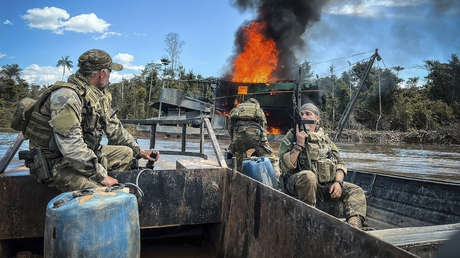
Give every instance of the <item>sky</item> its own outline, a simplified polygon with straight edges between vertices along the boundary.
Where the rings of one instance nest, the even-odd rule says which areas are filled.
[[[78,57],[87,50],[97,48],[107,51],[115,61],[123,64],[125,68],[119,72],[112,72],[111,82],[116,82],[140,73],[146,63],[157,62],[166,55],[164,38],[168,33],[175,32],[185,42],[179,61],[186,69],[207,76],[220,77],[227,71],[234,48],[235,33],[244,22],[256,18],[256,10],[240,11],[230,0],[162,1],[108,1],[104,0],[90,1],[18,1],[4,1],[0,10],[0,65],[17,64],[23,69],[22,77],[30,83],[48,85],[62,78],[62,69],[55,66],[61,57],[69,56],[74,65],[72,73],[77,71]],[[406,68],[398,74],[405,79],[418,76],[422,79],[426,74],[423,65],[425,60],[438,60],[446,63],[452,54],[460,54],[460,1],[438,0],[330,0],[321,11],[321,19],[306,30],[303,35],[306,45],[302,50],[295,51],[298,61],[308,60],[312,63],[313,71],[320,76],[328,76],[329,66],[333,65],[337,75],[348,69],[350,64],[370,57],[377,47],[384,61],[376,63],[376,67],[402,66]]]

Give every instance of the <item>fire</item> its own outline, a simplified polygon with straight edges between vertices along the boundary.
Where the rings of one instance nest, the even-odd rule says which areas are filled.
[[[269,134],[280,135],[282,132],[280,128],[272,127],[268,127],[267,129],[267,133]]]
[[[266,27],[266,22],[259,22],[253,21],[249,27],[244,27],[243,30],[247,41],[241,53],[237,56],[234,62],[234,69],[232,81],[237,82],[250,82],[254,83],[271,82],[276,80],[272,74],[276,68],[278,63],[278,56],[279,52],[273,39],[266,37],[263,33]]]
[[[247,95],[248,91],[248,86],[238,86],[238,95]]]

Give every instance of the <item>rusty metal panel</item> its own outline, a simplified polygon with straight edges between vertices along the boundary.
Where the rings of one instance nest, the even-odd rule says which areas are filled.
[[[178,171],[173,170],[146,172],[139,176],[139,185],[144,191],[145,195],[142,208],[139,213],[141,228],[161,227],[171,225],[185,225],[215,223],[220,222],[220,215],[221,195],[220,188],[222,176],[218,169],[200,169],[189,171],[184,170]],[[22,238],[43,237],[46,208],[46,204],[54,197],[58,195],[58,191],[36,182],[34,178],[29,175],[21,176],[0,176],[0,204],[2,208],[0,212],[0,239],[15,239]],[[129,172],[113,172],[114,177],[118,178],[121,182],[134,182],[140,171],[131,171]]]
[[[219,169],[210,169],[182,170],[147,170],[139,176],[139,186],[143,190],[145,195],[142,202],[139,215],[141,228],[161,227],[175,225],[186,225],[216,223],[220,222],[220,211],[222,194],[220,187],[222,179],[222,174]],[[140,171],[132,171],[130,172],[112,172],[111,175],[118,179],[120,183],[130,182],[134,183]]]
[[[38,183],[31,175],[9,176],[0,176],[0,239],[11,239],[37,237],[43,237],[46,208],[46,204],[54,197],[60,193],[56,190],[51,189],[44,185]]]
[[[237,172],[233,173],[228,169],[228,174],[224,180],[224,186],[223,207],[221,231],[218,257],[416,257],[406,251],[369,235],[365,232],[354,228],[323,212],[300,201],[264,185]]]

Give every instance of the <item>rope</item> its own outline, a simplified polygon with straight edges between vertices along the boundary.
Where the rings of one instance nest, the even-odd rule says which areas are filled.
[[[311,65],[315,65],[325,63],[327,63],[338,60],[350,58],[357,56],[364,55],[364,54],[373,53],[374,51],[373,49],[372,51],[362,52],[356,53],[349,56],[344,57],[340,57],[327,60],[315,62],[313,63],[312,61]]]
[[[154,170],[147,168],[140,170],[136,177],[135,183],[129,183],[131,182],[124,183],[124,185],[131,189],[134,189],[137,193],[137,195],[135,194],[137,198],[139,206],[139,209],[141,209],[142,203],[143,198],[145,194],[144,193],[142,189],[140,188],[139,183],[139,179],[141,175],[142,174],[147,171],[153,171]]]

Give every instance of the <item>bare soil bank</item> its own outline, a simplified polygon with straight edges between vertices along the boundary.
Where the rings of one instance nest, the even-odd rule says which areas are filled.
[[[338,142],[355,143],[365,143],[388,144],[400,144],[404,143],[413,144],[432,144],[445,145],[460,144],[460,131],[456,128],[435,131],[419,130],[410,130],[406,132],[394,131],[381,131],[359,130],[344,130]],[[329,135],[334,135],[334,132],[329,132]]]

